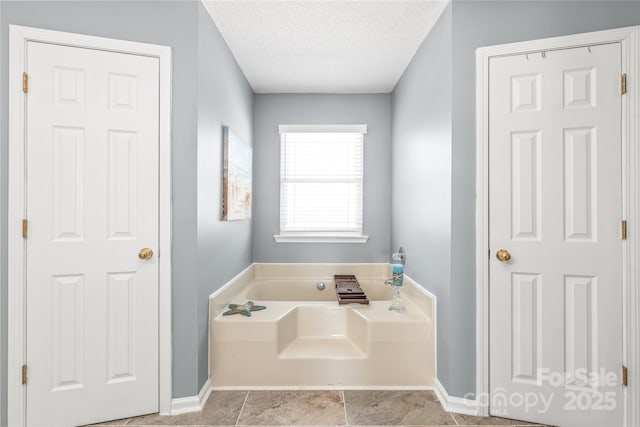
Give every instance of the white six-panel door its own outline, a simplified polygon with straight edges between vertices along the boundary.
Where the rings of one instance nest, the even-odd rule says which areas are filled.
[[[623,405],[621,380],[622,352],[622,246],[620,225],[622,217],[621,160],[621,45],[613,44],[491,58],[489,65],[489,262],[490,381],[492,414],[560,426],[621,426]],[[495,256],[500,249],[504,249],[502,262]]]
[[[158,252],[158,186],[159,66],[157,58],[41,43],[29,42],[27,48],[27,71],[30,79],[27,99],[27,199],[26,208],[28,223],[26,286],[27,292],[27,363],[29,371],[27,390],[27,425],[77,425],[158,411],[158,272],[157,253],[147,259],[139,259],[139,251],[145,247]]]

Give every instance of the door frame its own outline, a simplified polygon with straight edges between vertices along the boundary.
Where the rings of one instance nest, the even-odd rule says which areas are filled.
[[[22,90],[22,75],[26,63],[27,43],[31,41],[159,58],[159,241],[158,254],[159,276],[159,332],[158,336],[159,350],[159,409],[161,414],[169,414],[171,410],[172,384],[172,333],[171,310],[172,306],[171,261],[171,83],[172,56],[171,47],[19,26],[9,25],[9,180],[8,225],[8,369],[7,377],[8,425],[26,426],[26,389],[21,383],[21,366],[26,362],[26,243],[22,236],[22,222],[26,214],[26,155],[25,151],[26,107],[26,95]]]
[[[640,233],[635,233],[640,223],[640,167],[640,147],[636,147],[640,137],[638,114],[640,110],[640,98],[638,88],[640,84],[640,74],[629,70],[638,70],[640,66],[640,27],[627,27],[616,29],[479,48],[476,52],[476,258],[476,403],[479,416],[489,416],[489,264],[490,260],[489,247],[489,83],[489,60],[493,57],[513,55],[538,54],[546,51],[590,46],[601,44],[620,42],[622,49],[622,72],[627,74],[627,91],[622,100],[622,213],[629,225],[628,239],[623,241],[623,362],[629,371],[629,385],[623,389],[624,426],[640,425],[639,401],[640,383],[640,319],[638,309],[640,305],[640,292],[638,288],[640,273],[636,259],[640,254]]]

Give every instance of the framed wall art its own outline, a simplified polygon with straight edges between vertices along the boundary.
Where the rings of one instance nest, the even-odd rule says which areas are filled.
[[[226,221],[251,219],[252,206],[252,149],[251,145],[242,139],[227,126],[223,126],[223,189],[222,212],[222,220]]]

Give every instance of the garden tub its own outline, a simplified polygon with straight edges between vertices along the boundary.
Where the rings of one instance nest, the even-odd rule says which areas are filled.
[[[403,300],[406,310],[398,313],[389,310],[393,293],[391,288],[383,282],[391,276],[389,264],[254,264],[210,297],[210,329],[209,348],[210,380],[214,388],[223,389],[296,388],[329,389],[368,388],[428,388],[433,386],[435,370],[435,299],[405,275]],[[371,302],[367,305],[356,304],[338,305],[333,278],[335,274],[354,274]],[[230,303],[242,304],[248,301],[268,307],[247,317],[237,314],[229,316],[222,315]],[[319,290],[318,283],[324,283],[324,290]]]

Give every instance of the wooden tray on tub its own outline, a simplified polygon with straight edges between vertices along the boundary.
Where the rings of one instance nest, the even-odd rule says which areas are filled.
[[[360,286],[355,275],[334,275],[336,293],[339,304],[349,304],[356,303],[369,305],[369,300],[363,290]]]

